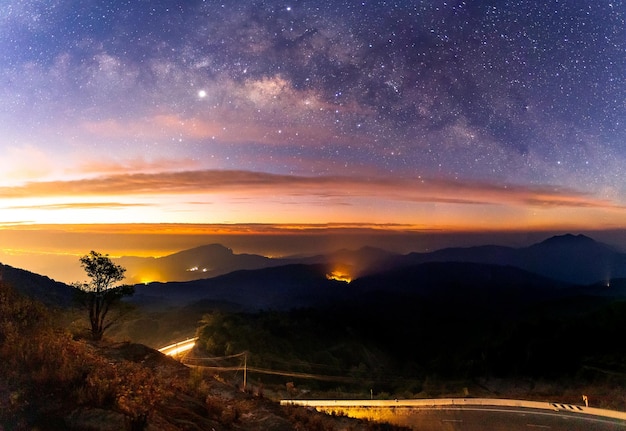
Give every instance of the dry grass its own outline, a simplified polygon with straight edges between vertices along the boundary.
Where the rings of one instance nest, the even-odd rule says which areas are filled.
[[[319,430],[382,429],[345,418],[335,418],[300,408],[283,409],[276,403],[263,398],[262,393],[249,394],[200,371],[193,371],[172,359],[144,346],[128,343],[96,342],[75,338],[66,331],[56,326],[53,317],[43,305],[14,293],[9,287],[0,283],[0,387],[0,429],[23,430],[43,429],[104,431],[123,424],[127,430],[158,429],[164,431],[213,429],[217,431],[229,429],[248,430],[262,429],[289,430]]]

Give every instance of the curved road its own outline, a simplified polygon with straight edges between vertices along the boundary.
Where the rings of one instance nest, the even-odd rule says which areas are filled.
[[[280,404],[293,404],[314,407],[323,412],[344,414],[348,416],[392,423],[407,426],[415,430],[454,431],[539,431],[547,430],[558,431],[603,431],[626,430],[626,413],[570,405],[566,404],[531,402],[516,400],[482,399],[437,399],[433,400],[403,400],[393,401],[371,400],[329,400],[325,401],[283,400]]]
[[[426,400],[282,400],[281,404],[289,404],[313,407],[320,411],[340,413],[348,416],[388,422],[409,427],[415,430],[452,431],[563,431],[612,431],[617,430],[626,431],[626,413],[585,407],[566,404],[515,400],[489,399],[433,399]],[[189,351],[195,346],[198,337],[195,337],[157,349],[162,353],[171,356],[176,356]]]
[[[432,409],[421,408],[413,411],[394,423],[409,426],[414,430],[471,431],[537,431],[547,430],[556,431],[607,431],[626,430],[626,422],[614,419],[563,412],[557,412],[541,411],[516,407],[508,407],[465,406],[463,407],[440,407]]]

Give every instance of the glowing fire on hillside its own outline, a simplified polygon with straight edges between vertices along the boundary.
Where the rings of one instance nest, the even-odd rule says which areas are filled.
[[[152,273],[144,273],[140,274],[135,277],[128,278],[127,280],[131,281],[134,283],[138,282],[146,285],[155,282],[162,281],[161,278],[160,274]]]
[[[344,267],[334,267],[330,272],[326,274],[326,278],[330,280],[334,280],[349,283],[353,280],[351,272],[348,268]]]

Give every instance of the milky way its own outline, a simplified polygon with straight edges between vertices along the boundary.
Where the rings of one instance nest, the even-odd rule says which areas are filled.
[[[359,210],[392,200],[391,211],[365,221],[411,223],[409,213],[424,218],[431,205],[461,205],[473,218],[519,218],[514,208],[485,209],[479,205],[523,207],[525,218],[536,209],[557,208],[551,218],[566,217],[568,209],[602,208],[614,215],[626,206],[624,172],[626,164],[626,5],[621,1],[266,1],[5,1],[0,12],[0,180],[0,195],[8,200],[5,222],[57,220],[72,211],[111,210],[122,219],[138,220],[140,212],[158,207],[153,195],[163,189],[168,195],[159,197],[160,221],[187,221],[162,205],[180,203],[218,215],[204,220],[191,208],[189,221],[255,221],[252,215],[231,210],[235,202],[265,200],[264,221],[285,221],[274,214],[296,204],[333,208],[337,214],[356,209],[342,220],[358,221]],[[312,211],[311,221],[333,221],[334,214]],[[392,218],[395,206],[406,216]],[[616,227],[609,214],[607,226]]]

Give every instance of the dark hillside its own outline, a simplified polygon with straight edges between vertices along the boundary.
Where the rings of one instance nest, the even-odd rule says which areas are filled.
[[[351,284],[355,290],[360,292],[375,291],[403,292],[424,295],[445,296],[451,293],[446,299],[454,302],[455,296],[465,292],[507,295],[522,294],[527,297],[554,295],[554,291],[574,285],[558,281],[511,266],[504,266],[492,264],[482,264],[452,261],[454,262],[432,262],[414,265],[382,272],[357,279]]]
[[[153,308],[160,304],[164,306],[178,305],[179,306],[207,300],[228,304],[252,311],[264,309],[286,309],[316,305],[337,297],[345,297],[347,290],[345,283],[326,279],[327,267],[323,265],[307,265],[295,264],[255,270],[243,270],[213,278],[180,283],[153,283],[135,286],[135,295],[129,300],[136,304],[150,304]]]
[[[95,343],[74,339],[64,330],[55,326],[45,306],[16,292],[4,283],[0,283],[0,403],[0,430],[30,430],[34,429],[88,431],[156,429],[166,431],[199,430],[234,430],[249,431],[263,429],[286,431],[306,429],[330,430],[359,429],[365,430],[400,429],[382,424],[371,424],[345,418],[337,418],[299,408],[281,406],[264,398],[261,393],[242,392],[235,386],[216,379],[212,374],[192,370],[154,350],[138,344],[103,342]]]
[[[583,235],[568,235],[551,237],[540,243],[524,248],[516,248],[496,246],[482,246],[462,248],[448,248],[429,253],[412,253],[384,263],[378,266],[379,269],[395,268],[430,262],[459,262],[493,264],[507,266],[512,266],[550,278],[573,284],[584,285],[626,276],[626,254],[620,252],[607,245],[603,244]]]
[[[626,277],[626,255],[605,244],[600,243],[584,235],[573,235],[570,234],[549,238],[542,242],[520,250],[519,266],[540,274],[549,274],[554,278],[579,284],[588,284],[600,281],[604,281],[619,277]]]
[[[563,399],[564,389],[570,389],[576,394],[572,402],[577,400],[582,389],[612,408],[626,408],[621,400],[607,397],[607,393],[619,393],[626,385],[626,351],[621,343],[615,342],[626,329],[625,302],[595,295],[587,296],[574,289],[568,294],[563,294],[570,289],[557,288],[549,295],[524,297],[522,285],[512,292],[505,287],[485,289],[449,284],[444,295],[430,295],[418,290],[370,290],[351,299],[320,308],[252,313],[212,313],[203,319],[200,335],[201,356],[222,356],[247,351],[249,366],[289,372],[310,373],[322,376],[341,376],[343,379],[314,381],[292,378],[303,392],[341,388],[366,397],[371,388],[400,397],[432,397],[463,394],[462,386],[475,396],[506,396],[508,388],[501,388],[496,393],[485,393],[484,382],[494,379],[523,382],[526,389],[521,398],[546,399]],[[550,393],[541,393],[539,382],[550,388]]]
[[[290,309],[302,307],[315,307],[341,300],[353,300],[371,291],[392,292],[401,292],[445,298],[450,301],[469,295],[501,294],[505,297],[544,297],[556,294],[559,290],[573,285],[552,280],[514,267],[454,262],[450,263],[434,262],[395,269],[363,277],[348,283],[327,279],[329,268],[325,265],[304,265],[298,264],[254,270],[244,270],[213,278],[180,283],[153,283],[135,286],[135,296],[128,301],[136,304],[154,307],[161,306],[186,305],[202,301],[208,301],[250,311],[276,309]]]
[[[36,299],[48,305],[66,307],[71,305],[73,300],[73,289],[68,285],[53,280],[47,277],[6,265],[0,264],[0,281],[15,287],[20,293]]]
[[[155,283],[135,286],[136,294],[127,300],[138,307],[139,313],[113,329],[117,335],[146,343],[156,347],[181,338],[186,338],[195,331],[197,321],[206,313],[218,310],[228,312],[248,312],[331,307],[338,303],[378,308],[377,313],[393,313],[397,306],[403,309],[408,305],[418,307],[428,302],[433,310],[442,308],[452,316],[449,321],[461,316],[491,316],[516,316],[537,303],[580,295],[604,295],[606,288],[582,287],[554,280],[513,267],[506,266],[453,262],[432,262],[385,271],[346,283],[327,279],[328,268],[324,265],[291,265],[254,270],[238,271],[210,279],[179,283]],[[408,300],[395,303],[400,296]]]

